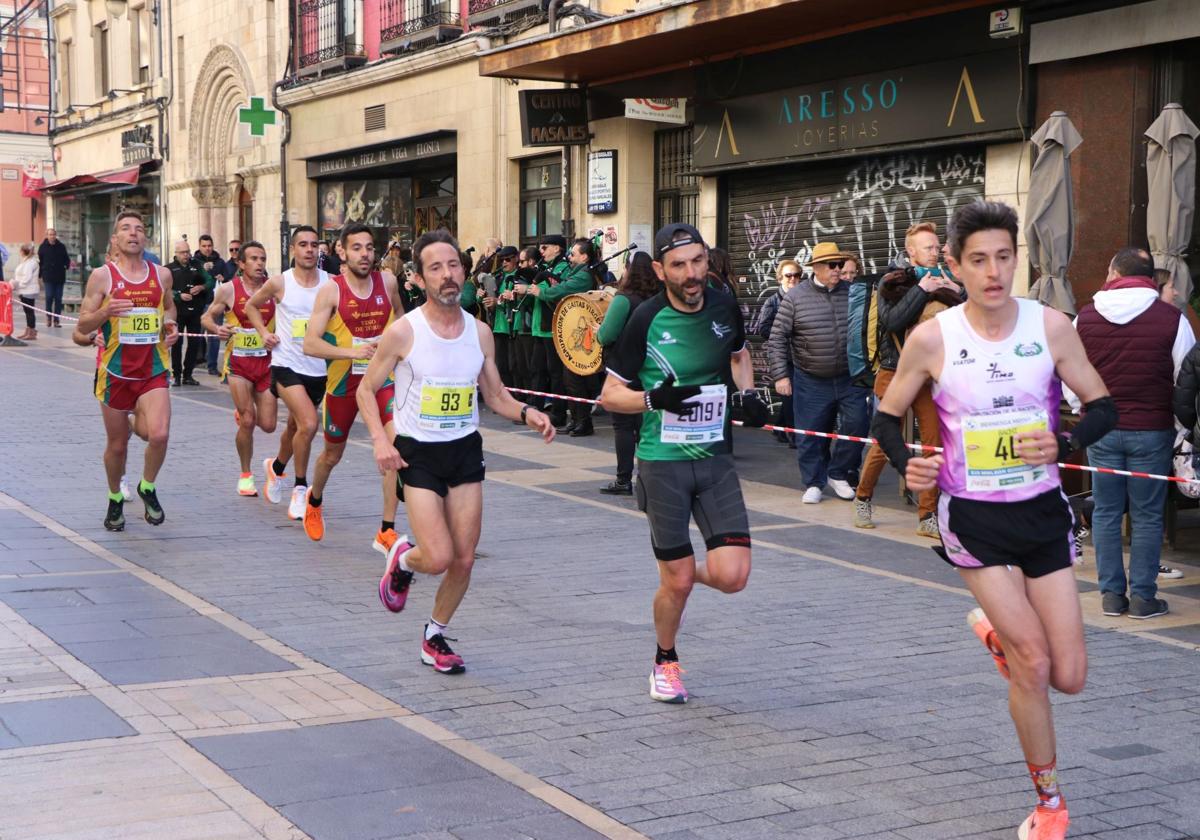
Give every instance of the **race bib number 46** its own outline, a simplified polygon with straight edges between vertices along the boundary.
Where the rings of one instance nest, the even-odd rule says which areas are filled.
[[[1015,452],[1015,438],[1019,433],[1050,429],[1046,409],[1032,407],[975,412],[963,418],[961,432],[966,471],[966,489],[970,491],[992,491],[1019,488],[1039,481],[1047,475],[1047,467],[1027,465]]]
[[[724,384],[702,386],[701,394],[689,402],[686,410],[679,414],[663,410],[660,438],[661,443],[677,443],[706,444],[723,440],[724,436],[727,402],[727,390]]]
[[[231,338],[233,356],[246,357],[264,357],[268,353],[261,337],[255,329],[241,328]]]
[[[451,431],[471,427],[475,421],[475,405],[476,383],[426,377],[422,382],[418,423],[420,428],[435,431]]]
[[[119,316],[119,344],[141,345],[158,343],[160,334],[160,317],[157,308],[143,307],[136,307]]]

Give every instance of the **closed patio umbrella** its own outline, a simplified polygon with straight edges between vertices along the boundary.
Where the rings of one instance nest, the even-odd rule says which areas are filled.
[[[1169,103],[1144,134],[1148,138],[1147,153],[1148,203],[1147,212],[1147,235],[1156,270],[1168,273],[1175,290],[1177,303],[1182,306],[1189,300],[1193,289],[1192,279],[1183,256],[1191,237],[1196,201],[1196,137],[1200,132],[1178,103]]]
[[[1031,172],[1025,233],[1030,260],[1039,271],[1040,277],[1029,290],[1028,297],[1070,315],[1076,314],[1075,299],[1065,273],[1073,252],[1075,216],[1069,157],[1083,140],[1064,111],[1055,111],[1033,136],[1032,141],[1039,150]]]

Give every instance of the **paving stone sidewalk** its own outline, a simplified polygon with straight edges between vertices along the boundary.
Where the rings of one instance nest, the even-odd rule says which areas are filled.
[[[377,479],[367,447],[350,446],[326,493],[327,537],[314,545],[281,509],[233,495],[236,466],[228,395],[216,386],[175,391],[171,452],[159,483],[167,524],[151,529],[130,505],[124,534],[104,533],[100,429],[85,352],[40,349],[0,356],[6,419],[16,408],[37,413],[39,446],[9,448],[0,462],[0,490],[99,547],[99,554],[11,509],[0,512],[0,750],[0,788],[17,777],[30,802],[49,801],[58,772],[103,774],[105,752],[121,768],[167,761],[194,769],[176,784],[166,771],[147,825],[191,815],[220,827],[193,836],[430,837],[618,837],[617,825],[654,838],[1011,838],[1030,806],[1029,784],[1008,716],[1004,685],[963,621],[972,602],[929,552],[927,575],[912,543],[840,531],[836,519],[849,507],[827,502],[819,524],[793,515],[785,503],[760,508],[751,585],[736,597],[696,590],[678,644],[694,700],[682,708],[652,703],[645,692],[654,641],[649,609],[656,576],[644,520],[623,499],[609,503],[587,490],[609,472],[607,452],[567,441],[540,448],[507,423],[489,421],[485,526],[471,592],[449,631],[470,669],[458,678],[434,674],[417,660],[419,637],[435,587],[418,578],[407,611],[395,617],[381,609],[375,591],[383,560],[368,545],[378,521]],[[1200,661],[1195,648],[1089,626],[1090,684],[1080,696],[1055,698],[1061,774],[1071,809],[1073,838],[1200,838]],[[38,704],[71,700],[89,727],[64,744],[46,740],[58,710]],[[53,836],[47,824],[0,810],[0,838]],[[575,801],[614,821],[589,823]]]

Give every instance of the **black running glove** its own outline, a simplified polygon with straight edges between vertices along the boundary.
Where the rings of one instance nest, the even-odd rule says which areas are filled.
[[[744,427],[760,428],[766,425],[770,419],[770,409],[762,400],[756,390],[751,389],[741,392],[741,402]]]
[[[688,410],[689,405],[685,405],[686,401],[691,400],[700,395],[702,388],[698,386],[675,386],[675,374],[670,374],[659,386],[645,393],[645,402],[649,409],[656,410],[666,410],[676,414],[681,414]]]

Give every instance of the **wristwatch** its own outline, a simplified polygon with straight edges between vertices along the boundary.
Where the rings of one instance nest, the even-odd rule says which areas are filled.
[[[529,406],[528,404],[522,406],[520,416],[520,420],[522,423],[526,423],[526,419]]]

